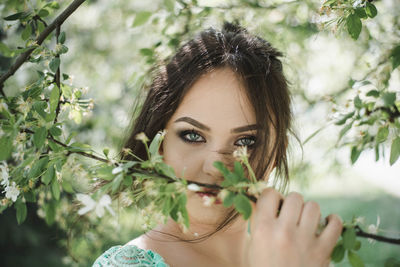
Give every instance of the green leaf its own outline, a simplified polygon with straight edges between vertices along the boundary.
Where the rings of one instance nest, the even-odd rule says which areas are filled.
[[[236,161],[234,163],[234,172],[238,177],[243,178],[245,177],[244,172],[243,166],[242,166],[240,162]]]
[[[65,191],[71,194],[75,192],[70,182],[65,179],[62,179],[62,187],[64,190]]]
[[[385,92],[382,96],[383,102],[384,100],[384,104],[386,107],[390,107],[394,105],[396,100],[396,93],[394,92]]]
[[[365,266],[362,260],[355,252],[349,251],[348,252],[348,258],[351,265],[351,266],[356,267],[363,267]]]
[[[4,18],[4,20],[9,21],[21,19],[28,17],[31,14],[27,12],[19,12],[8,16]]]
[[[60,136],[62,133],[61,129],[54,125],[49,129],[50,134],[54,137]]]
[[[50,61],[49,66],[50,70],[54,73],[56,72],[60,65],[60,59],[57,57],[55,57]]]
[[[120,173],[113,179],[112,184],[112,194],[114,194],[119,189],[120,185],[123,180],[124,176],[123,177],[123,173]]]
[[[57,1],[53,1],[53,2],[48,3],[43,7],[49,7],[53,9],[59,9],[60,6],[58,2]]]
[[[41,180],[45,185],[47,185],[54,179],[55,175],[55,170],[53,165],[50,165],[46,171],[44,175],[42,175]]]
[[[246,220],[250,217],[252,210],[251,204],[250,203],[247,197],[242,194],[239,194],[235,196],[234,201],[234,205],[236,210],[244,216],[242,217]]]
[[[72,96],[72,88],[70,86],[63,84],[61,84],[61,88],[63,96],[67,98],[71,98]]]
[[[337,0],[328,0],[324,2],[323,5],[324,6],[330,6],[336,3]]]
[[[45,218],[45,220],[48,225],[52,225],[53,224],[55,220],[56,210],[56,203],[52,201],[50,203],[46,203],[44,206],[44,210],[46,215]]]
[[[91,151],[91,147],[90,145],[77,142],[75,142],[71,144],[68,148],[69,151],[74,152],[86,152]]]
[[[168,12],[173,12],[174,10],[175,1],[173,0],[164,0],[163,3],[164,1],[164,5]]]
[[[150,17],[151,17],[152,13],[153,12],[145,11],[141,11],[136,14],[134,21],[132,25],[132,27],[136,27],[145,24]]]
[[[11,139],[5,136],[4,136],[0,138],[0,148],[1,146],[0,153],[0,161],[5,160],[7,160],[11,155],[12,150],[13,148]]]
[[[175,172],[172,166],[165,164],[167,163],[162,162],[161,163],[157,163],[157,165],[155,167],[156,171],[161,174],[165,175],[172,178],[175,178],[176,176]]]
[[[371,96],[377,98],[378,98],[380,94],[379,91],[375,90],[371,90],[365,95],[367,96]]]
[[[358,159],[362,151],[363,150],[359,150],[356,146],[353,146],[351,150],[351,163],[354,164]]]
[[[351,129],[353,122],[350,123],[343,127],[339,134],[339,140]]]
[[[30,24],[28,23],[22,33],[21,36],[23,40],[27,40],[31,35],[32,33],[32,29]]]
[[[331,255],[331,260],[337,263],[343,260],[345,254],[345,250],[342,244],[337,244],[339,245],[336,245]]]
[[[228,191],[228,195],[224,198],[223,203],[223,204],[225,207],[229,207],[233,205],[235,197],[236,196],[234,192]]]
[[[43,170],[46,168],[50,157],[46,156],[44,157],[43,157],[34,163],[28,174],[28,178],[35,178],[41,175]]]
[[[65,32],[61,32],[59,36],[59,43],[64,44],[66,39],[66,35]]]
[[[393,165],[398,159],[400,155],[400,137],[397,137],[397,138],[393,140],[391,147],[390,160],[390,165]]]
[[[43,8],[40,10],[39,9],[38,15],[42,18],[43,18],[49,15],[49,11],[47,9]]]
[[[355,229],[353,228],[347,228],[343,234],[343,245],[344,249],[349,250],[353,249],[355,245],[356,241],[356,236]]]
[[[375,5],[372,4],[367,1],[366,3],[365,10],[365,11],[368,16],[368,17],[373,18],[377,15],[377,10],[375,6]]]
[[[230,172],[225,166],[223,162],[219,161],[215,161],[213,164],[213,166],[219,170],[223,175],[225,177],[229,176]]]
[[[46,139],[47,133],[46,127],[41,127],[36,129],[34,134],[33,137],[33,142],[35,146],[39,149],[42,147]]]
[[[26,203],[22,202],[22,200],[20,199],[16,202],[15,206],[16,210],[16,214],[18,225],[19,225],[24,222],[27,216],[27,210]]]
[[[335,123],[337,125],[343,125],[349,118],[354,117],[352,116],[356,113],[354,112],[355,111],[351,112],[343,116],[340,120]]]
[[[362,18],[366,18],[368,17],[364,8],[360,7],[359,7],[355,9],[355,13],[356,13],[358,17]]]
[[[160,133],[162,132],[158,132],[155,136],[151,142],[150,146],[149,147],[149,153],[150,153],[152,157],[157,155],[158,154],[159,148],[163,139],[163,135]]]
[[[0,54],[1,54],[5,57],[13,57],[14,55],[13,51],[6,45],[4,43],[0,42]]]
[[[391,52],[390,58],[392,59],[392,64],[393,70],[397,68],[400,64],[400,45],[398,45],[398,46],[394,48]]]
[[[47,117],[48,113],[45,112],[45,110],[48,106],[46,102],[42,101],[38,101],[34,103],[33,103],[32,107],[34,111],[36,111],[41,117],[45,119]],[[40,91],[41,93],[41,90]]]
[[[358,95],[354,98],[354,106],[358,109],[362,108],[362,102]]]
[[[360,18],[355,14],[351,14],[347,17],[346,22],[347,29],[351,37],[355,40],[357,40],[361,32],[362,26],[362,24]]]
[[[45,28],[45,26],[43,22],[41,21],[37,21],[37,27],[38,33],[42,33]]]
[[[154,54],[154,50],[152,49],[147,48],[143,48],[139,50],[140,54],[144,55],[142,56],[152,57]]]
[[[57,180],[58,179],[54,179],[52,183],[51,189],[53,197],[58,201],[60,198],[60,186]]]
[[[380,143],[384,142],[387,139],[389,132],[388,126],[382,126],[384,127],[380,127],[377,134],[376,139],[377,142]]]
[[[127,175],[124,177],[123,184],[124,185],[128,187],[132,185],[133,181],[133,180],[132,176],[128,175]]]
[[[361,247],[361,242],[358,240],[357,239],[354,247],[354,250],[358,251]]]
[[[103,165],[103,166],[96,170],[96,176],[104,180],[111,181],[114,177],[112,173],[112,171],[114,168],[114,166]]]
[[[49,121],[53,121],[55,119],[56,115],[56,111],[59,101],[60,94],[60,90],[57,85],[54,85],[50,94],[49,105],[50,103],[50,112]]]

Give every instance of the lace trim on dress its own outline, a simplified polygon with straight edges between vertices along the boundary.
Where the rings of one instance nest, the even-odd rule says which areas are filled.
[[[135,266],[146,267],[170,267],[165,262],[163,258],[158,254],[150,250],[144,250],[137,247],[133,245],[127,245],[123,246],[116,246],[112,247],[102,254],[94,263],[92,267],[111,267],[109,266],[118,267],[131,267]]]

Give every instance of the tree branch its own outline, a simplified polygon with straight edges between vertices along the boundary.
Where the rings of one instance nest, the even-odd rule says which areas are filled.
[[[36,38],[35,43],[40,46],[47,37],[56,27],[60,25],[86,0],[74,0],[51,24],[45,28],[41,34]],[[30,55],[36,48],[31,48],[25,52],[20,55],[16,60],[14,64],[9,68],[7,72],[3,74],[0,78],[0,91],[3,96],[5,96],[3,89],[4,82],[16,72],[21,66],[25,62],[26,62]]]
[[[355,226],[356,234],[356,235],[361,237],[370,238],[379,241],[392,244],[400,245],[400,239],[389,238],[387,237],[371,234],[365,232],[357,225]]]

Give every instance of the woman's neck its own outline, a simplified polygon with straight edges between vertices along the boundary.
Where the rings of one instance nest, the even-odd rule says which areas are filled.
[[[170,219],[165,225],[160,225],[142,237],[142,241],[145,245],[146,249],[150,249],[155,251],[161,255],[168,262],[173,266],[179,266],[178,262],[182,262],[192,261],[191,267],[195,263],[202,263],[209,262],[207,266],[211,263],[219,263],[214,266],[239,266],[242,261],[242,257],[246,243],[249,237],[247,233],[247,222],[240,217],[223,229],[208,237],[201,241],[189,242],[187,240],[194,240],[215,231],[215,226],[200,225],[192,222],[190,228],[184,233],[176,222]]]

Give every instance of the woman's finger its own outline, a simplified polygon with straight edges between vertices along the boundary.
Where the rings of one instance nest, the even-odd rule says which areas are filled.
[[[303,206],[304,201],[302,195],[296,192],[291,192],[285,199],[285,200],[280,211],[279,218],[278,220],[283,224],[289,227],[295,227],[298,223],[302,212]]]
[[[311,201],[307,201],[304,205],[299,224],[299,227],[304,231],[306,235],[315,234],[317,230],[321,215],[320,211],[320,207],[317,202]]]
[[[272,188],[268,188],[264,190],[260,196],[257,201],[255,219],[254,223],[257,225],[262,224],[273,221],[277,218],[278,210],[280,201],[284,197],[278,192]]]
[[[342,233],[343,225],[341,218],[337,215],[336,214],[332,214],[327,217],[328,222],[326,226],[321,233],[319,237],[321,246],[323,250],[330,254],[336,244],[338,239]]]

